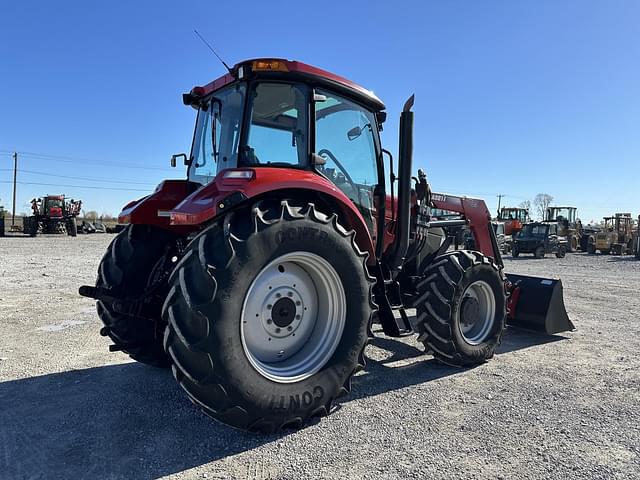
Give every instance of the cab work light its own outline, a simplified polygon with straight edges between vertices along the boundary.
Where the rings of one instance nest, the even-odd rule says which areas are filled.
[[[288,68],[285,62],[277,60],[257,60],[252,62],[252,71],[276,71],[289,72]]]

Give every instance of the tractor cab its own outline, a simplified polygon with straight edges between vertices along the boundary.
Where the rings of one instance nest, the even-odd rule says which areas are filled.
[[[47,215],[52,218],[62,218],[64,215],[65,203],[64,196],[48,196],[43,199],[42,206],[42,214]]]
[[[564,228],[568,228],[576,223],[577,207],[558,207],[554,206],[547,208],[544,221],[547,222],[555,222],[559,224],[564,226]]]
[[[584,244],[581,240],[582,235],[581,226],[577,217],[577,208],[570,206],[552,206],[547,208],[545,214],[543,222],[557,225],[558,236],[559,235],[567,238],[568,246],[568,252],[573,252],[577,250],[579,245]]]
[[[497,218],[498,222],[502,222],[504,224],[505,234],[508,236],[517,234],[521,230],[524,225],[530,221],[528,209],[516,207],[503,207],[500,211]]]
[[[325,190],[336,191],[357,217],[363,218],[370,236],[377,238],[384,236],[381,224],[377,220],[376,195],[383,194],[385,181],[379,132],[386,117],[384,104],[372,93],[345,79],[304,64],[276,59],[263,59],[244,62],[234,67],[232,73],[203,87],[196,87],[183,96],[183,102],[197,110],[196,125],[190,153],[173,155],[172,166],[181,156],[188,167],[187,176],[193,191],[215,182],[215,187],[204,187],[211,191],[225,189],[225,183],[269,178],[271,190],[275,180],[305,179],[310,174],[315,174],[315,181]],[[173,225],[191,224],[189,213],[179,206],[169,215]]]

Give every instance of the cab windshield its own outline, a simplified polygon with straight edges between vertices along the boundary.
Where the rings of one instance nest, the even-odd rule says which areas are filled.
[[[571,208],[563,207],[549,207],[548,212],[548,221],[558,221],[567,220],[570,222],[575,222],[575,209]]]
[[[246,89],[244,84],[237,84],[215,92],[214,96],[208,98],[199,108],[193,142],[190,157],[191,162],[188,172],[188,179],[193,182],[205,184],[213,180],[218,172],[224,169],[237,166],[238,151]]]

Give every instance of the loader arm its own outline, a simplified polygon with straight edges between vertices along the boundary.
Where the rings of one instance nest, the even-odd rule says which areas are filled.
[[[462,196],[458,196],[440,193],[433,193],[431,199],[433,207],[461,214],[467,222],[467,225],[471,231],[476,243],[476,249],[485,255],[492,258],[500,267],[504,266],[493,227],[491,225],[491,215],[484,200]]]

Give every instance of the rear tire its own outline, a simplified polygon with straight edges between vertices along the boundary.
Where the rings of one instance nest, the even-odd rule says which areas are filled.
[[[506,298],[503,274],[493,260],[476,251],[458,251],[445,254],[437,258],[424,272],[423,279],[418,285],[418,298],[416,302],[418,339],[435,358],[443,363],[454,366],[470,366],[482,363],[491,358],[501,341],[505,326],[506,310]]]
[[[172,233],[157,227],[142,225],[130,225],[113,239],[100,264],[96,286],[112,290],[115,296],[134,298],[144,292],[157,265],[166,255],[170,246],[174,244],[176,238]],[[153,319],[130,316],[115,311],[112,302],[99,300],[96,305],[99,316],[106,328],[101,330],[101,334],[108,335],[113,342],[132,358],[140,362],[159,367],[168,367],[170,363],[163,347],[164,325],[161,321],[162,300],[152,303],[150,310],[156,312]],[[168,289],[168,284],[157,295],[163,299]]]
[[[174,376],[191,400],[208,415],[233,427],[270,433],[284,429],[304,427],[312,418],[328,414],[335,398],[350,391],[352,375],[365,366],[364,349],[368,339],[373,311],[371,281],[366,268],[367,255],[360,251],[354,241],[354,232],[347,232],[338,222],[336,215],[328,216],[316,211],[312,203],[299,209],[284,201],[280,204],[262,204],[230,214],[224,220],[224,225],[216,223],[205,230],[194,239],[171,277],[171,289],[163,309],[163,316],[168,325],[165,337],[165,347],[173,362]],[[318,274],[320,270],[334,274],[335,302],[322,295],[328,290]],[[313,271],[313,261],[305,267],[303,258],[317,258],[318,271]],[[320,307],[322,298],[341,308]],[[343,316],[338,311],[345,312],[340,332],[335,329]],[[283,310],[292,317],[283,323]],[[326,338],[333,339],[331,348],[326,348]],[[278,306],[279,302],[289,302],[289,306]]]
[[[564,258],[566,254],[566,246],[565,248],[562,244],[561,246],[559,246],[556,253],[556,257],[559,258]]]
[[[520,254],[520,253],[516,244],[512,245],[512,257],[514,258],[518,258]]]
[[[587,247],[587,252],[590,254],[596,254],[596,249],[594,244],[593,243],[589,243]]]

